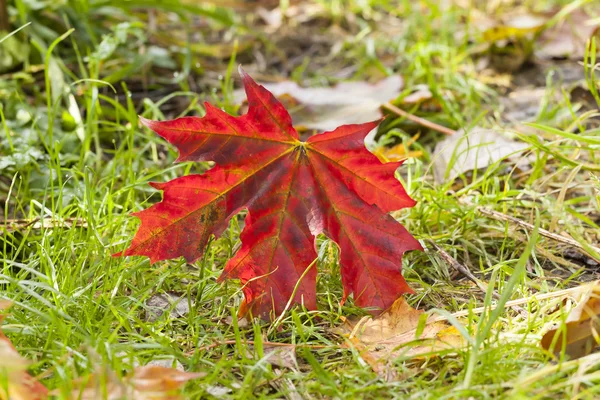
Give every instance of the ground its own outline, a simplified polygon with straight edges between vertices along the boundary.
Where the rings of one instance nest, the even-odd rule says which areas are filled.
[[[185,398],[511,398],[595,398],[600,390],[600,358],[596,352],[576,360],[544,350],[538,343],[549,325],[566,317],[563,298],[539,300],[539,296],[595,280],[600,266],[600,168],[599,103],[594,48],[572,46],[561,54],[547,54],[565,43],[544,46],[544,31],[569,38],[581,15],[598,16],[596,1],[463,1],[340,0],[300,1],[146,1],[20,1],[8,2],[10,31],[23,28],[0,43],[0,210],[3,215],[1,297],[15,303],[2,328],[23,357],[31,361],[30,373],[68,399],[76,379],[106,366],[120,375],[156,359],[207,375],[186,384]],[[131,214],[160,200],[160,194],[147,184],[209,169],[210,163],[173,163],[177,154],[159,136],[138,124],[138,115],[159,120],[204,113],[203,100],[234,114],[244,111],[233,92],[239,87],[238,63],[259,82],[270,83],[291,79],[306,87],[329,86],[348,80],[375,82],[396,74],[405,80],[392,104],[451,130],[486,128],[527,147],[476,170],[450,175],[455,157],[436,175],[436,145],[447,137],[390,111],[371,145],[398,149],[386,156],[409,157],[397,174],[418,205],[392,214],[425,246],[425,251],[408,253],[403,260],[404,276],[416,293],[406,298],[413,307],[440,314],[467,312],[452,318],[472,341],[461,351],[441,351],[417,358],[392,359],[393,377],[378,375],[338,330],[344,319],[366,315],[349,300],[343,305],[336,245],[319,237],[318,312],[291,308],[276,328],[261,319],[236,321],[242,295],[237,282],[216,283],[225,263],[237,249],[243,216],[236,217],[222,236],[211,241],[204,257],[191,265],[180,259],[151,264],[143,257],[112,258],[128,245],[139,223]],[[294,344],[290,359],[269,355],[275,344]],[[492,313],[490,306],[511,299],[523,299],[519,306]],[[423,101],[410,104],[402,99],[425,88],[430,92]],[[515,15],[528,15],[527,24],[514,22]],[[470,271],[472,279],[456,269],[456,264]]]

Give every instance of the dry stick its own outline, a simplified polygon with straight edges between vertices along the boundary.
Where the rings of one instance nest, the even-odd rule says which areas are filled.
[[[534,230],[534,225],[505,214],[479,206],[475,208],[483,214],[497,220],[505,222],[512,222],[520,226],[529,230]],[[582,251],[591,258],[600,263],[600,261],[597,257],[587,251],[580,243],[573,239],[557,234],[551,232],[542,228],[538,229],[539,234],[546,237],[575,247]],[[600,254],[600,249],[592,245],[588,245],[592,250]]]
[[[440,246],[436,244],[433,240],[429,240],[430,244],[436,249],[442,259],[473,282],[481,289],[484,294],[487,293],[488,286],[472,274],[470,270],[465,266],[460,263],[449,254]],[[527,315],[527,311],[520,307],[514,306],[513,309],[523,315]],[[501,297],[496,290],[493,290],[492,294],[494,298],[498,299]]]
[[[420,125],[439,132],[448,135],[455,135],[456,131],[427,120],[416,116],[409,113],[387,102],[387,103],[382,104],[382,107],[398,115],[414,122]]]
[[[7,0],[0,0],[0,31],[4,31],[3,34],[9,33],[10,29],[9,17],[8,10],[8,5]]]
[[[4,223],[3,227],[12,227],[14,230],[16,227],[25,228],[26,228],[40,221],[42,219],[39,217],[37,217],[32,220],[22,219],[11,219],[5,220],[5,225]]]
[[[537,295],[533,295],[529,297],[525,298],[518,299],[506,302],[503,308],[511,307],[517,305],[526,304],[531,301],[532,298],[534,298],[538,301],[542,300],[555,298],[560,297],[565,297],[571,294],[582,290],[581,286],[572,288],[558,291],[554,292]],[[465,310],[456,312],[451,314],[454,317],[462,317],[470,314],[471,313],[476,314],[481,313],[487,310],[491,311],[497,307],[483,307],[476,308],[469,310]],[[432,319],[431,322],[446,321],[448,318],[444,316],[437,316]],[[591,284],[597,284],[598,281],[590,283]]]
[[[52,218],[43,218],[37,217],[31,220],[23,219],[7,219],[4,224],[0,225],[0,229],[5,228],[10,231],[14,231],[27,228],[31,226],[35,229],[38,229],[43,227],[51,229],[54,228],[71,228],[75,226],[80,227],[87,227],[87,223],[83,220],[79,218],[64,218],[59,220]]]
[[[298,344],[262,341],[263,345],[274,347],[291,347],[295,348],[300,347],[316,349],[320,349],[332,347],[336,346],[322,345]],[[204,351],[208,350],[224,345],[231,345],[236,344],[236,340],[226,340],[218,342],[212,344],[200,347],[191,352],[186,353],[187,355],[191,355],[199,351]],[[255,341],[250,340],[243,343],[254,345]]]
[[[464,275],[473,282],[485,293],[487,292],[487,285],[482,282],[472,274],[470,270],[465,266],[460,263],[449,254],[432,240],[427,240],[437,251],[441,257],[445,261],[451,266]],[[494,290],[493,295],[496,299],[500,297],[498,293]]]

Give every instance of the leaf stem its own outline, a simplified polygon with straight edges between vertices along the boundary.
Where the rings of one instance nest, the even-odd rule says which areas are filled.
[[[451,129],[427,120],[423,118],[413,115],[399,108],[388,102],[387,102],[382,105],[382,107],[396,114],[420,125],[444,134],[449,135],[453,135],[457,132]]]
[[[296,283],[296,284],[284,309],[279,316],[274,322],[269,329],[267,333],[267,336],[271,334],[273,330],[277,328],[277,327],[281,322],[286,312],[291,306],[295,297],[295,295],[300,284],[304,278],[310,270],[317,262],[318,258],[315,258],[309,265],[302,274]]]

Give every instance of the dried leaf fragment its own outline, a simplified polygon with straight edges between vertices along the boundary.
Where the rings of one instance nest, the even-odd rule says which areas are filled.
[[[202,377],[204,373],[192,373],[155,365],[139,366],[127,377],[121,379],[112,371],[105,369],[78,379],[74,384],[75,388],[68,399],[87,400],[95,400],[99,399],[116,400],[128,399],[143,400],[182,400],[180,392],[186,382]],[[60,391],[56,390],[52,394],[57,396],[61,395]]]
[[[94,400],[98,399],[115,400],[122,400],[127,392],[125,386],[113,371],[103,368],[94,373],[75,379],[71,384],[73,388],[70,394],[66,394],[60,389],[53,390],[50,395],[69,400]]]
[[[511,140],[506,137],[496,130],[475,127],[470,131],[461,130],[455,135],[447,137],[436,144],[433,165],[436,182],[442,183],[448,180],[453,180],[462,173],[476,169],[485,168],[504,158],[527,148],[527,144]]]
[[[127,382],[131,385],[136,399],[151,399],[155,400],[168,399],[176,399],[181,397],[173,397],[188,381],[200,378],[206,374],[200,373],[195,373],[180,371],[176,369],[159,366],[150,365],[136,368],[131,376],[127,378]]]
[[[449,325],[444,322],[428,322],[421,319],[424,318],[423,311],[413,309],[403,297],[395,302],[391,308],[379,316],[374,318],[366,317],[357,321],[347,320],[340,330],[360,352],[361,356],[373,369],[377,373],[389,380],[394,378],[394,374],[389,364],[393,359],[401,357],[407,359],[434,356],[441,352],[450,352],[458,350],[465,346],[465,340],[455,327]],[[420,322],[426,325],[419,327]]]
[[[577,306],[570,311],[567,318],[564,322],[554,326],[542,337],[541,344],[544,349],[549,350],[557,355],[561,353],[563,345],[566,353],[572,358],[578,358],[590,354],[595,347],[599,345],[600,313],[600,281],[596,281],[589,284],[581,286],[581,290],[574,296],[578,302]]]
[[[589,14],[581,8],[579,8],[568,15],[560,22],[544,31],[539,38],[539,44],[536,48],[535,55],[540,58],[545,59],[557,58],[580,59],[584,57],[588,40],[595,36],[600,40],[600,20]]]
[[[262,360],[264,360],[273,366],[281,368],[285,368],[294,370],[299,366],[296,358],[296,346],[291,344],[282,344],[281,346],[270,344],[263,344],[263,355]],[[250,358],[259,359],[259,355],[254,346],[249,346],[247,350],[248,356]]]
[[[169,311],[170,318],[175,319],[187,315],[189,312],[190,301],[186,298],[181,296],[176,293],[166,292],[168,293],[158,293],[153,295],[147,300],[146,305],[147,311],[146,318],[149,322],[153,322],[160,318],[165,311]]]
[[[26,371],[29,364],[25,359],[21,357],[8,338],[0,331],[0,400],[41,400],[47,398],[48,392],[46,388]],[[0,300],[0,323],[1,323],[12,304],[10,301]]]

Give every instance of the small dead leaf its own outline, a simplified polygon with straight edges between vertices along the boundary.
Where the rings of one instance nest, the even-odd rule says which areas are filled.
[[[343,82],[331,88],[303,88],[293,81],[286,81],[262,85],[281,100],[290,111],[294,125],[303,127],[310,130],[330,131],[341,125],[360,123],[381,118],[380,106],[384,103],[397,97],[405,82],[400,76],[394,75],[382,80],[376,84],[370,84],[366,82]],[[243,100],[243,92],[237,90],[234,97],[240,104]]]
[[[519,122],[525,122],[534,121],[539,111],[541,102],[547,93],[547,89],[544,87],[524,87],[512,91],[505,97],[501,99],[504,109],[503,117],[512,123]]]
[[[377,373],[388,380],[392,380],[396,378],[393,370],[389,364],[394,358],[417,358],[435,356],[436,352],[459,350],[465,346],[465,341],[463,337],[454,327],[442,322],[426,322],[419,333],[419,322],[422,317],[423,311],[414,309],[401,297],[395,302],[391,308],[376,318],[366,317],[359,320],[346,320],[340,331],[348,338],[349,343],[359,350],[361,356],[373,369]]]
[[[561,58],[580,59],[584,57],[586,49],[586,42],[595,36],[600,39],[600,20],[589,14],[582,8],[579,8],[570,14],[563,20],[543,32],[540,36],[535,52],[536,57],[543,59]]]
[[[422,103],[430,100],[433,98],[433,94],[431,92],[428,87],[418,87],[417,90],[402,99],[402,104],[407,105],[413,105]]]
[[[132,374],[123,379],[119,378],[114,372],[106,369],[78,379],[73,383],[76,389],[72,391],[70,399],[85,400],[95,400],[99,399],[116,400],[128,399],[143,400],[178,400],[183,399],[179,393],[184,384],[190,380],[200,378],[206,374],[200,373],[191,373],[156,365],[147,365],[135,368]],[[59,397],[62,393],[55,389],[52,394]]]
[[[107,369],[102,369],[95,373],[82,377],[77,378],[72,384],[73,389],[71,393],[66,399],[73,400],[95,400],[99,399],[114,400],[120,400],[124,398],[127,389],[114,372]],[[55,389],[49,394],[63,399],[65,395],[60,389]]]
[[[281,8],[277,8],[270,10],[261,7],[256,10],[256,14],[261,18],[266,25],[266,32],[274,32],[282,26],[283,20],[283,16]]]
[[[274,366],[282,368],[293,369],[297,369],[298,366],[296,358],[296,349],[294,345],[290,345],[278,346],[265,344],[263,347],[263,355],[262,359]],[[247,357],[250,358],[259,359],[259,354],[255,351],[254,346],[249,346],[247,349]]]
[[[174,399],[178,397],[166,397],[174,394],[174,392],[180,390],[188,381],[200,378],[206,374],[200,373],[195,373],[180,371],[176,369],[162,367],[162,366],[149,365],[142,367],[135,368],[133,375],[127,378],[127,382],[134,388],[135,399],[154,399],[156,400],[170,398]]]
[[[165,311],[170,310],[169,316],[174,319],[187,315],[189,312],[189,303],[187,298],[181,297],[175,293],[159,293],[150,297],[146,303],[147,309],[147,319],[150,323],[156,321]]]
[[[458,131],[456,135],[450,136],[437,143],[434,153],[433,169],[436,181],[440,183],[449,180],[453,180],[462,173],[476,169],[484,168],[512,154],[528,148],[528,144],[512,141],[495,130],[475,127],[469,132],[462,130]],[[451,164],[451,170],[447,170]]]
[[[280,370],[274,370],[277,378],[272,380],[268,383],[279,392],[283,394],[287,400],[303,400],[304,398],[298,391],[292,380],[284,376],[284,372]]]
[[[8,338],[0,331],[0,383],[0,400],[39,400],[46,399],[48,395],[47,389],[26,371],[29,364],[28,361],[21,357]],[[0,324],[5,317],[8,310],[11,306],[12,302],[4,300],[0,300]],[[8,383],[5,386],[4,382]]]
[[[558,356],[561,352],[564,344],[565,352],[572,358],[578,358],[590,354],[594,348],[598,346],[600,339],[599,331],[600,327],[600,281],[597,281],[581,286],[580,290],[573,296],[577,302],[577,306],[570,311],[567,320],[552,327],[542,338],[541,344],[544,349],[549,350]]]
[[[265,347],[264,352],[264,358],[272,365],[277,366],[282,368],[293,369],[297,369],[298,366],[296,358],[296,351],[294,346],[286,346],[284,347]]]
[[[211,395],[215,397],[220,398],[229,394],[233,391],[232,389],[224,386],[218,385],[211,385],[206,388],[206,392]]]
[[[410,93],[393,104],[402,109],[412,113],[437,113],[442,111],[442,107],[440,101],[436,99],[427,85],[416,85]]]
[[[151,366],[178,370],[176,371],[184,372],[184,366],[178,360],[173,357],[154,359],[147,363],[146,366],[147,367]]]
[[[248,319],[244,318],[246,317],[238,318],[236,316],[238,327],[242,329],[246,328],[250,325]],[[223,323],[229,326],[233,325],[233,317],[231,316],[227,316],[226,318],[222,320]]]

